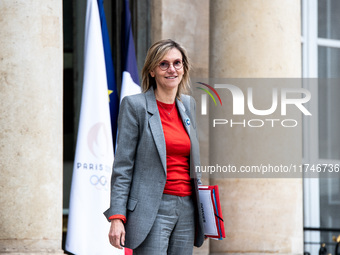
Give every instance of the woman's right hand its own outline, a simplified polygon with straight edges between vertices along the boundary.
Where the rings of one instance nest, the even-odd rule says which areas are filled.
[[[123,223],[121,219],[114,219],[112,220],[111,221],[111,225],[109,233],[109,238],[111,245],[119,249],[123,249],[123,247],[125,244],[125,228]]]

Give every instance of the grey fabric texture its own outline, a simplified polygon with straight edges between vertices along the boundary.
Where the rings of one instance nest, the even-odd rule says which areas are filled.
[[[132,251],[134,255],[192,255],[194,242],[195,228],[194,208],[194,204],[190,196],[182,197],[165,194],[164,193],[162,199],[156,219],[149,233],[146,238],[139,247]]]

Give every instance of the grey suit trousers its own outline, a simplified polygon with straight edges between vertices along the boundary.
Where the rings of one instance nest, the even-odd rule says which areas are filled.
[[[144,240],[140,246],[133,251],[133,255],[192,255],[194,243],[195,227],[195,212],[194,203],[191,196],[181,197],[167,194],[163,194],[161,203],[154,224],[145,240]]]

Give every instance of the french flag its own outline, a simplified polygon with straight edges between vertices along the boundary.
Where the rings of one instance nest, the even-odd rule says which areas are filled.
[[[125,96],[130,95],[137,94],[141,92],[141,88],[139,84],[138,71],[135,51],[133,35],[132,34],[131,18],[129,6],[129,0],[124,0],[124,10],[122,20],[122,65],[123,69],[122,78],[122,84],[120,98],[120,102]]]

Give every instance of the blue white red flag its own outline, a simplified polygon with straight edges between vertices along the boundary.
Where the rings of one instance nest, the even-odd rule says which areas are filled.
[[[124,0],[124,11],[122,19],[123,28],[122,35],[122,64],[123,68],[122,79],[122,85],[121,89],[120,100],[122,100],[125,96],[130,95],[136,94],[141,92],[141,88],[139,84],[138,71],[135,50],[133,37],[132,33],[131,18],[129,7],[129,0]]]

